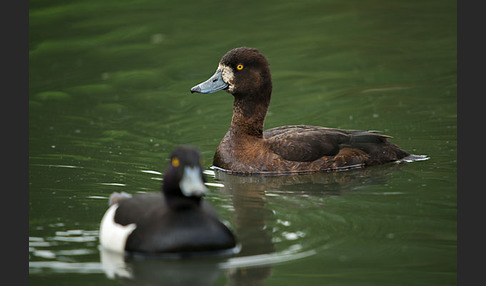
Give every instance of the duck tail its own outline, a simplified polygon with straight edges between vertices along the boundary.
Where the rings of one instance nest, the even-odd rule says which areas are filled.
[[[391,161],[396,161],[401,160],[412,155],[395,144],[386,140],[393,137],[392,136],[381,134],[380,135],[380,131],[372,130],[367,131],[352,131],[350,143],[351,147],[359,149],[367,153],[370,157],[370,165],[378,164],[382,162]]]

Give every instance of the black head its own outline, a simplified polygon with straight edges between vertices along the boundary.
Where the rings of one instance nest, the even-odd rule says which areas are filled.
[[[200,153],[197,148],[190,146],[183,146],[174,149],[170,157],[170,163],[166,170],[163,181],[162,188],[169,206],[177,206],[188,205],[200,202],[201,197],[208,191],[204,184],[205,180],[202,170]]]
[[[271,75],[268,60],[259,51],[253,48],[241,47],[230,50],[222,58],[216,72],[210,79],[192,88],[190,92],[207,93],[212,93],[221,90],[225,90],[235,96],[258,95],[270,96],[272,87]]]

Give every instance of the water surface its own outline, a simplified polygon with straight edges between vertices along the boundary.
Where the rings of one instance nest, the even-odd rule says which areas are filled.
[[[455,285],[457,276],[457,79],[457,9],[455,1],[208,1],[203,5],[194,1],[79,1],[57,2],[36,0],[29,2],[29,277],[31,285],[140,285],[163,282],[172,285],[242,285]],[[213,74],[222,55],[237,46],[257,47],[270,60],[274,89],[265,128],[291,124],[306,124],[340,128],[380,130],[394,137],[390,140],[412,153],[429,155],[430,161],[392,164],[342,172],[280,177],[241,177],[210,170],[213,154],[230,123],[232,99],[225,91],[209,95],[190,94],[189,89]],[[210,192],[207,199],[236,233],[242,246],[240,253],[233,257],[187,261],[108,261],[98,246],[98,227],[112,191],[134,193],[159,191],[168,156],[175,146],[188,143],[198,146],[203,153]]]

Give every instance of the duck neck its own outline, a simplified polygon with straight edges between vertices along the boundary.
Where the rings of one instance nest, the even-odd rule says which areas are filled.
[[[200,203],[201,199],[200,197],[184,197],[181,195],[176,196],[168,194],[165,194],[166,202],[170,209],[188,209],[198,207]]]
[[[178,185],[178,183],[168,179],[164,178],[162,185],[162,192],[166,200],[167,205],[172,209],[181,209],[192,208],[196,207],[200,204],[201,198],[193,196],[189,197],[184,196]]]
[[[263,138],[264,123],[270,102],[270,93],[266,96],[261,96],[257,97],[253,96],[241,96],[235,95],[233,107],[233,114],[230,129],[232,132],[237,134],[242,133],[259,138]]]

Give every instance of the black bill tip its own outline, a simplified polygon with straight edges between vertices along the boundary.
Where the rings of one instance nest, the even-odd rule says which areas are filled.
[[[198,86],[194,86],[196,87],[192,87],[190,90],[191,93],[196,93],[194,92],[198,93],[201,93],[201,88]]]

